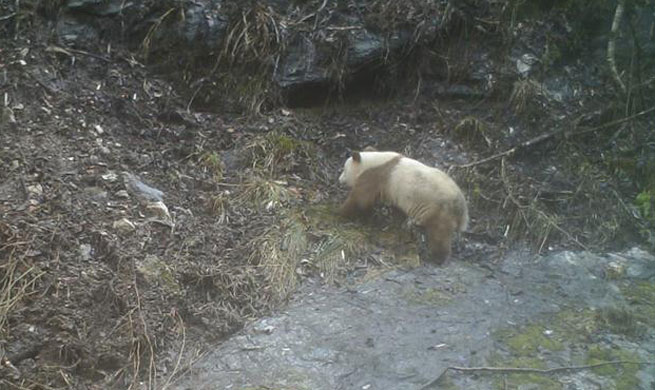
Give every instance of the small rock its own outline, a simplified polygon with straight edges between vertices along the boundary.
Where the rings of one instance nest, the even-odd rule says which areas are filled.
[[[128,172],[123,172],[122,175],[125,186],[127,190],[138,196],[140,196],[148,200],[157,201],[162,201],[164,193],[157,189],[149,186],[140,181],[136,176]]]
[[[108,193],[101,188],[99,187],[93,186],[91,187],[87,187],[83,190],[86,195],[90,198],[95,201],[105,201],[108,197]]]
[[[104,132],[103,128],[99,125],[95,125],[94,128],[96,132],[98,135],[102,135]]]
[[[163,261],[156,255],[148,254],[145,258],[136,262],[137,270],[141,273],[148,283],[155,285],[158,285],[164,288],[167,292],[175,294],[180,292],[181,288],[175,278],[173,271],[170,266]]]
[[[530,71],[533,65],[538,61],[537,57],[531,54],[527,53],[521,56],[521,58],[516,61],[517,70],[522,76],[526,76]]]
[[[91,245],[87,244],[81,244],[78,250],[80,257],[81,261],[87,261],[91,259],[92,248]]]
[[[155,202],[151,202],[145,207],[148,213],[154,216],[161,218],[165,220],[170,220],[171,218],[169,211],[166,205],[160,201]]]
[[[38,183],[35,184],[27,186],[27,191],[33,196],[39,196],[43,195],[43,187]]]
[[[257,333],[266,334],[272,334],[275,330],[276,328],[272,325],[269,324],[264,321],[263,322],[255,324],[253,328]]]
[[[611,280],[618,279],[624,276],[626,272],[626,268],[625,265],[614,261],[612,261],[607,264],[605,268],[605,272],[606,278]]]
[[[111,171],[108,172],[108,173],[101,175],[101,178],[105,181],[111,183],[115,182],[118,178],[117,174]]]
[[[126,218],[121,218],[123,219],[118,220],[113,223],[113,227],[118,231],[125,234],[133,232],[136,228],[134,224]]]
[[[117,192],[116,192],[115,196],[118,198],[123,199],[129,199],[129,193],[125,190],[121,190]]]

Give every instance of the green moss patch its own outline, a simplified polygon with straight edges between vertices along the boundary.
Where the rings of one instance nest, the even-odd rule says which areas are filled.
[[[565,346],[553,335],[549,335],[547,330],[542,324],[534,324],[526,327],[519,331],[509,330],[498,331],[497,336],[503,343],[507,345],[512,353],[517,356],[531,356],[542,350],[555,351],[561,351]]]
[[[593,368],[593,372],[602,376],[612,378],[615,384],[615,389],[620,390],[630,390],[638,388],[640,382],[637,375],[640,366],[633,364],[622,364],[620,365],[609,365]],[[640,361],[639,356],[635,353],[627,351],[623,349],[612,349],[604,348],[596,345],[592,345],[587,352],[586,364],[592,365],[612,361]]]
[[[655,327],[655,283],[647,281],[641,281],[639,282],[633,283],[621,289],[624,295],[630,304],[630,310],[637,321],[650,327]]]

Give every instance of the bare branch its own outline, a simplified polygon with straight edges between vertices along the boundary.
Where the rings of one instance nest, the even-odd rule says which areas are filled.
[[[607,58],[613,77],[621,89],[624,94],[627,90],[626,87],[621,78],[617,69],[615,57],[616,41],[619,34],[619,30],[625,6],[625,0],[619,0],[615,12],[607,48]]]

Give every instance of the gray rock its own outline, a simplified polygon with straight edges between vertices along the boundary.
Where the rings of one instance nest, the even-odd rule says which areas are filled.
[[[91,245],[87,244],[81,244],[79,247],[78,252],[81,260],[83,261],[87,261],[91,259],[92,252],[92,248]]]
[[[58,19],[56,29],[59,40],[63,45],[73,45],[90,46],[98,42],[99,34],[93,21],[94,20],[87,17],[67,13],[63,13]]]
[[[132,174],[128,172],[123,172],[122,175],[125,186],[128,192],[147,200],[154,201],[162,201],[164,194],[162,191],[148,185],[139,180],[139,178]]]
[[[123,199],[129,199],[129,193],[125,190],[121,190],[117,192],[116,192],[115,196],[118,198]]]
[[[146,207],[147,212],[151,215],[155,217],[159,218],[165,221],[170,221],[171,217],[168,209],[166,205],[160,201],[155,202],[150,202]]]
[[[122,0],[68,0],[65,5],[66,9],[83,12],[98,16],[110,16],[117,15],[134,5],[134,2]]]
[[[119,220],[118,220],[113,223],[113,228],[117,230],[119,233],[126,234],[133,232],[136,228],[134,224],[129,220],[127,218],[123,218]]]
[[[627,303],[612,281],[596,276],[606,263],[616,260],[586,252],[562,252],[539,258],[521,252],[505,255],[500,267],[490,270],[465,261],[454,262],[441,268],[421,267],[415,269],[390,271],[382,277],[345,288],[305,284],[302,290],[283,311],[252,323],[197,362],[193,370],[172,387],[176,389],[254,388],[373,389],[415,390],[442,388],[434,385],[425,387],[449,366],[489,366],[487,359],[504,353],[493,336],[499,330],[516,330],[535,322],[543,326],[543,336],[558,340],[567,341],[555,319],[558,313],[586,311],[590,308],[620,307]],[[614,388],[613,380],[588,370],[564,373],[568,389],[590,389],[600,382],[602,388]],[[649,361],[655,348],[655,339],[648,337],[638,341],[617,335],[608,341]],[[470,389],[494,389],[495,376],[454,374],[448,377],[455,383],[447,388]],[[570,365],[571,354],[581,345],[571,339],[562,352],[539,350],[534,354],[549,367]],[[635,389],[649,389],[653,376],[652,367],[638,367],[639,384]],[[542,389],[537,383],[522,383],[520,389]],[[637,263],[642,257],[619,254]],[[598,334],[595,343],[605,343]],[[513,296],[511,291],[522,291]]]
[[[108,196],[108,193],[100,187],[92,186],[93,187],[88,187],[84,188],[84,192],[90,199],[94,201],[101,202],[107,200]]]

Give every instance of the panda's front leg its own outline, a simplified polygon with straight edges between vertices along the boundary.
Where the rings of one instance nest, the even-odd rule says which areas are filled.
[[[349,218],[361,217],[366,216],[370,210],[370,205],[363,202],[361,198],[355,190],[352,190],[349,194],[347,198],[344,202],[339,209],[339,214],[344,217]]]

